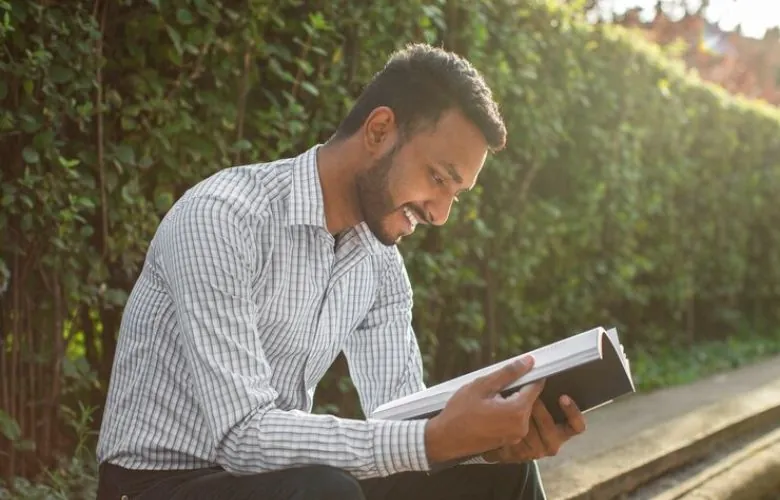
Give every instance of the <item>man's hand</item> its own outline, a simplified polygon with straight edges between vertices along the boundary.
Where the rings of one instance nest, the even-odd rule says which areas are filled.
[[[556,455],[563,444],[573,437],[584,432],[586,426],[584,417],[574,402],[567,396],[562,396],[558,402],[567,418],[567,424],[556,424],[544,404],[539,400],[535,401],[532,412],[532,417],[528,433],[522,440],[482,454],[484,459],[490,462],[511,463],[523,462]]]
[[[531,425],[531,418],[535,402],[543,389],[543,381],[528,384],[507,398],[503,398],[500,394],[502,389],[530,371],[533,365],[533,358],[525,357],[523,362],[509,364],[464,386],[454,394],[445,407],[439,414],[428,422],[425,436],[429,462],[440,463],[486,452],[520,442],[527,435]]]

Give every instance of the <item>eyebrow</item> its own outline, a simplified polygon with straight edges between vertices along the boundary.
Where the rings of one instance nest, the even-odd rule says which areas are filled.
[[[457,183],[462,184],[463,180],[457,171],[454,165],[450,162],[442,162],[442,164],[445,168],[452,179]]]

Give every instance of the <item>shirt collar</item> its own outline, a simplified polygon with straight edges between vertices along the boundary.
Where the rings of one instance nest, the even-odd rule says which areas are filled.
[[[293,161],[291,188],[288,211],[288,225],[308,225],[322,228],[327,230],[324,208],[324,200],[317,167],[317,152],[322,145],[318,144],[296,157]]]
[[[288,225],[306,225],[321,228],[327,232],[327,226],[324,209],[324,199],[317,166],[317,152],[322,145],[318,144],[294,158],[288,212]],[[389,248],[375,237],[364,221],[348,230],[348,232],[356,232],[363,247],[373,255]]]

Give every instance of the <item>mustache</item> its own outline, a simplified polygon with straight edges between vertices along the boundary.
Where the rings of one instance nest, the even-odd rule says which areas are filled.
[[[406,203],[400,208],[407,208],[413,212],[418,221],[422,222],[426,224],[431,224],[430,218],[426,215],[424,211],[413,203]]]

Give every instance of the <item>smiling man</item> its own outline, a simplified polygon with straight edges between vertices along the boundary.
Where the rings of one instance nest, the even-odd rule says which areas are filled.
[[[192,187],[168,212],[152,240],[144,265],[124,312],[98,447],[100,474],[98,499],[366,499],[545,498],[534,459],[556,453],[561,444],[584,429],[584,419],[572,401],[561,400],[569,423],[557,426],[537,397],[543,385],[536,383],[505,399],[497,395],[502,387],[531,369],[532,359],[489,375],[460,390],[436,418],[411,421],[358,420],[311,414],[315,388],[338,354],[344,352],[366,416],[385,401],[424,389],[420,351],[411,324],[413,292],[396,243],[420,224],[444,225],[456,197],[474,185],[489,153],[504,148],[506,130],[490,91],[476,69],[456,55],[424,45],[413,45],[395,54],[372,80],[331,139],[293,158],[226,169]],[[431,468],[452,463],[464,463],[430,474]]]

